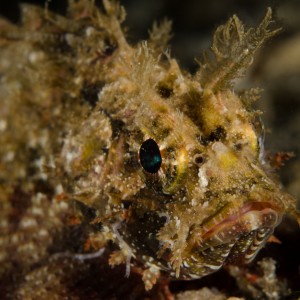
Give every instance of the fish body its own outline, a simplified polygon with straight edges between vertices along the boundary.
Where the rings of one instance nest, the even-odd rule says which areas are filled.
[[[4,109],[0,116],[9,125],[4,135],[6,145],[2,150],[1,170],[3,179],[12,170],[6,181],[5,193],[9,196],[17,181],[22,189],[34,195],[43,193],[50,203],[56,203],[61,197],[69,207],[72,201],[94,212],[87,222],[84,212],[74,213],[79,224],[96,224],[101,241],[99,248],[113,242],[121,251],[110,256],[110,264],[117,264],[121,256],[128,267],[138,265],[156,274],[159,269],[176,278],[200,278],[218,270],[227,263],[238,264],[250,262],[265,244],[286,212],[298,217],[294,198],[282,191],[280,184],[271,175],[264,153],[258,112],[251,108],[251,101],[258,96],[255,88],[246,93],[234,91],[234,82],[252,62],[255,53],[265,41],[279,31],[269,29],[272,10],[268,9],[265,17],[257,28],[246,29],[235,15],[215,31],[210,57],[203,60],[194,76],[181,71],[177,61],[166,51],[170,35],[168,22],[154,28],[148,41],[133,46],[128,43],[120,25],[126,16],[121,6],[105,0],[103,11],[97,9],[91,1],[70,1],[67,16],[63,17],[29,5],[23,6],[23,19],[21,28],[3,21],[1,35],[1,54],[0,69],[4,75],[1,87]],[[15,156],[12,164],[7,156],[10,150]],[[21,116],[17,122],[12,120],[14,112]],[[151,282],[145,278],[146,287],[151,288]],[[28,158],[33,150],[34,162]],[[41,191],[41,180],[47,189]],[[15,61],[9,59],[13,50]]]

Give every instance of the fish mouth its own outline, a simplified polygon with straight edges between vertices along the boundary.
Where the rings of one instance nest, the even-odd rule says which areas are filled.
[[[273,232],[273,228],[262,228],[241,234],[233,241],[215,246],[208,247],[204,249],[199,248],[194,252],[190,256],[183,265],[182,270],[182,278],[199,278],[217,271],[223,266],[227,264],[233,264],[237,265],[251,262],[259,251],[265,244],[268,239]]]
[[[268,202],[260,202],[248,202],[233,213],[228,213],[224,215],[217,214],[204,224],[202,224],[202,233],[198,232],[194,238],[194,243],[189,253],[186,257],[182,267],[183,279],[186,274],[188,278],[198,278],[214,272],[218,270],[224,265],[228,263],[233,264],[249,263],[253,260],[258,252],[265,244],[276,226],[280,223],[282,216],[282,210]]]
[[[282,214],[279,208],[269,202],[260,202],[250,202],[246,203],[234,213],[226,216],[219,221],[220,217],[217,216],[212,218],[208,227],[204,225],[205,231],[201,236],[201,240],[206,244],[214,245],[226,243],[236,239],[240,236],[259,229],[262,228],[275,228],[280,223]]]
[[[200,249],[198,248],[206,257],[211,256],[218,260],[221,260],[232,263],[247,263],[251,262],[259,251],[265,244],[277,225],[281,222],[282,214],[279,208],[268,202],[257,202],[247,202],[234,214],[230,214],[218,222],[213,220],[210,222],[211,226],[205,231],[201,238]],[[216,258],[219,254],[219,259]]]

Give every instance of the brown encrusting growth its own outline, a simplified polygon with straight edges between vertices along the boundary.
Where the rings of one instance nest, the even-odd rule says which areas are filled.
[[[234,91],[234,83],[252,63],[255,54],[265,40],[275,35],[279,29],[270,29],[271,9],[267,9],[266,15],[258,27],[246,29],[236,15],[216,30],[211,48],[194,76],[183,72],[167,50],[171,24],[167,21],[153,27],[149,39],[134,46],[128,44],[121,27],[126,14],[120,5],[112,1],[104,0],[104,11],[99,10],[91,0],[69,0],[67,15],[62,16],[28,4],[22,6],[22,21],[20,27],[0,19],[0,95],[1,99],[0,122],[0,294],[2,298],[21,299],[93,299],[130,296],[134,298],[143,295],[172,298],[166,279],[172,278],[189,279],[203,277],[229,265],[240,286],[248,273],[232,266],[243,266],[251,261],[272,235],[274,229],[281,221],[285,212],[300,220],[294,198],[282,191],[280,184],[274,179],[263,148],[259,112],[251,108],[252,102],[259,97],[257,88],[241,93]],[[277,284],[272,261],[265,260],[260,264],[264,270],[271,269],[272,285],[279,298],[287,289]],[[265,278],[258,280],[258,295],[268,295],[270,287]],[[203,289],[200,293],[223,298],[221,293]],[[282,154],[276,165],[281,165],[286,156]]]

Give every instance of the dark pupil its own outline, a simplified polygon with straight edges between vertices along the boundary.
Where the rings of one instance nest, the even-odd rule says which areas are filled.
[[[162,161],[162,159],[158,146],[154,140],[152,139],[148,139],[142,143],[139,153],[140,162],[145,171],[149,172],[150,173],[156,173],[160,169]]]

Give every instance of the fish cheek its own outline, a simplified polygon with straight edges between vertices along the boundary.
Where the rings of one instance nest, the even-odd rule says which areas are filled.
[[[134,209],[130,219],[127,223],[124,223],[120,229],[120,232],[124,240],[130,247],[132,251],[136,256],[141,258],[149,263],[152,261],[157,260],[157,253],[160,247],[160,244],[157,238],[157,235],[159,231],[164,225],[166,222],[166,216],[159,216],[159,214],[155,212],[147,212],[139,214],[138,209]]]

